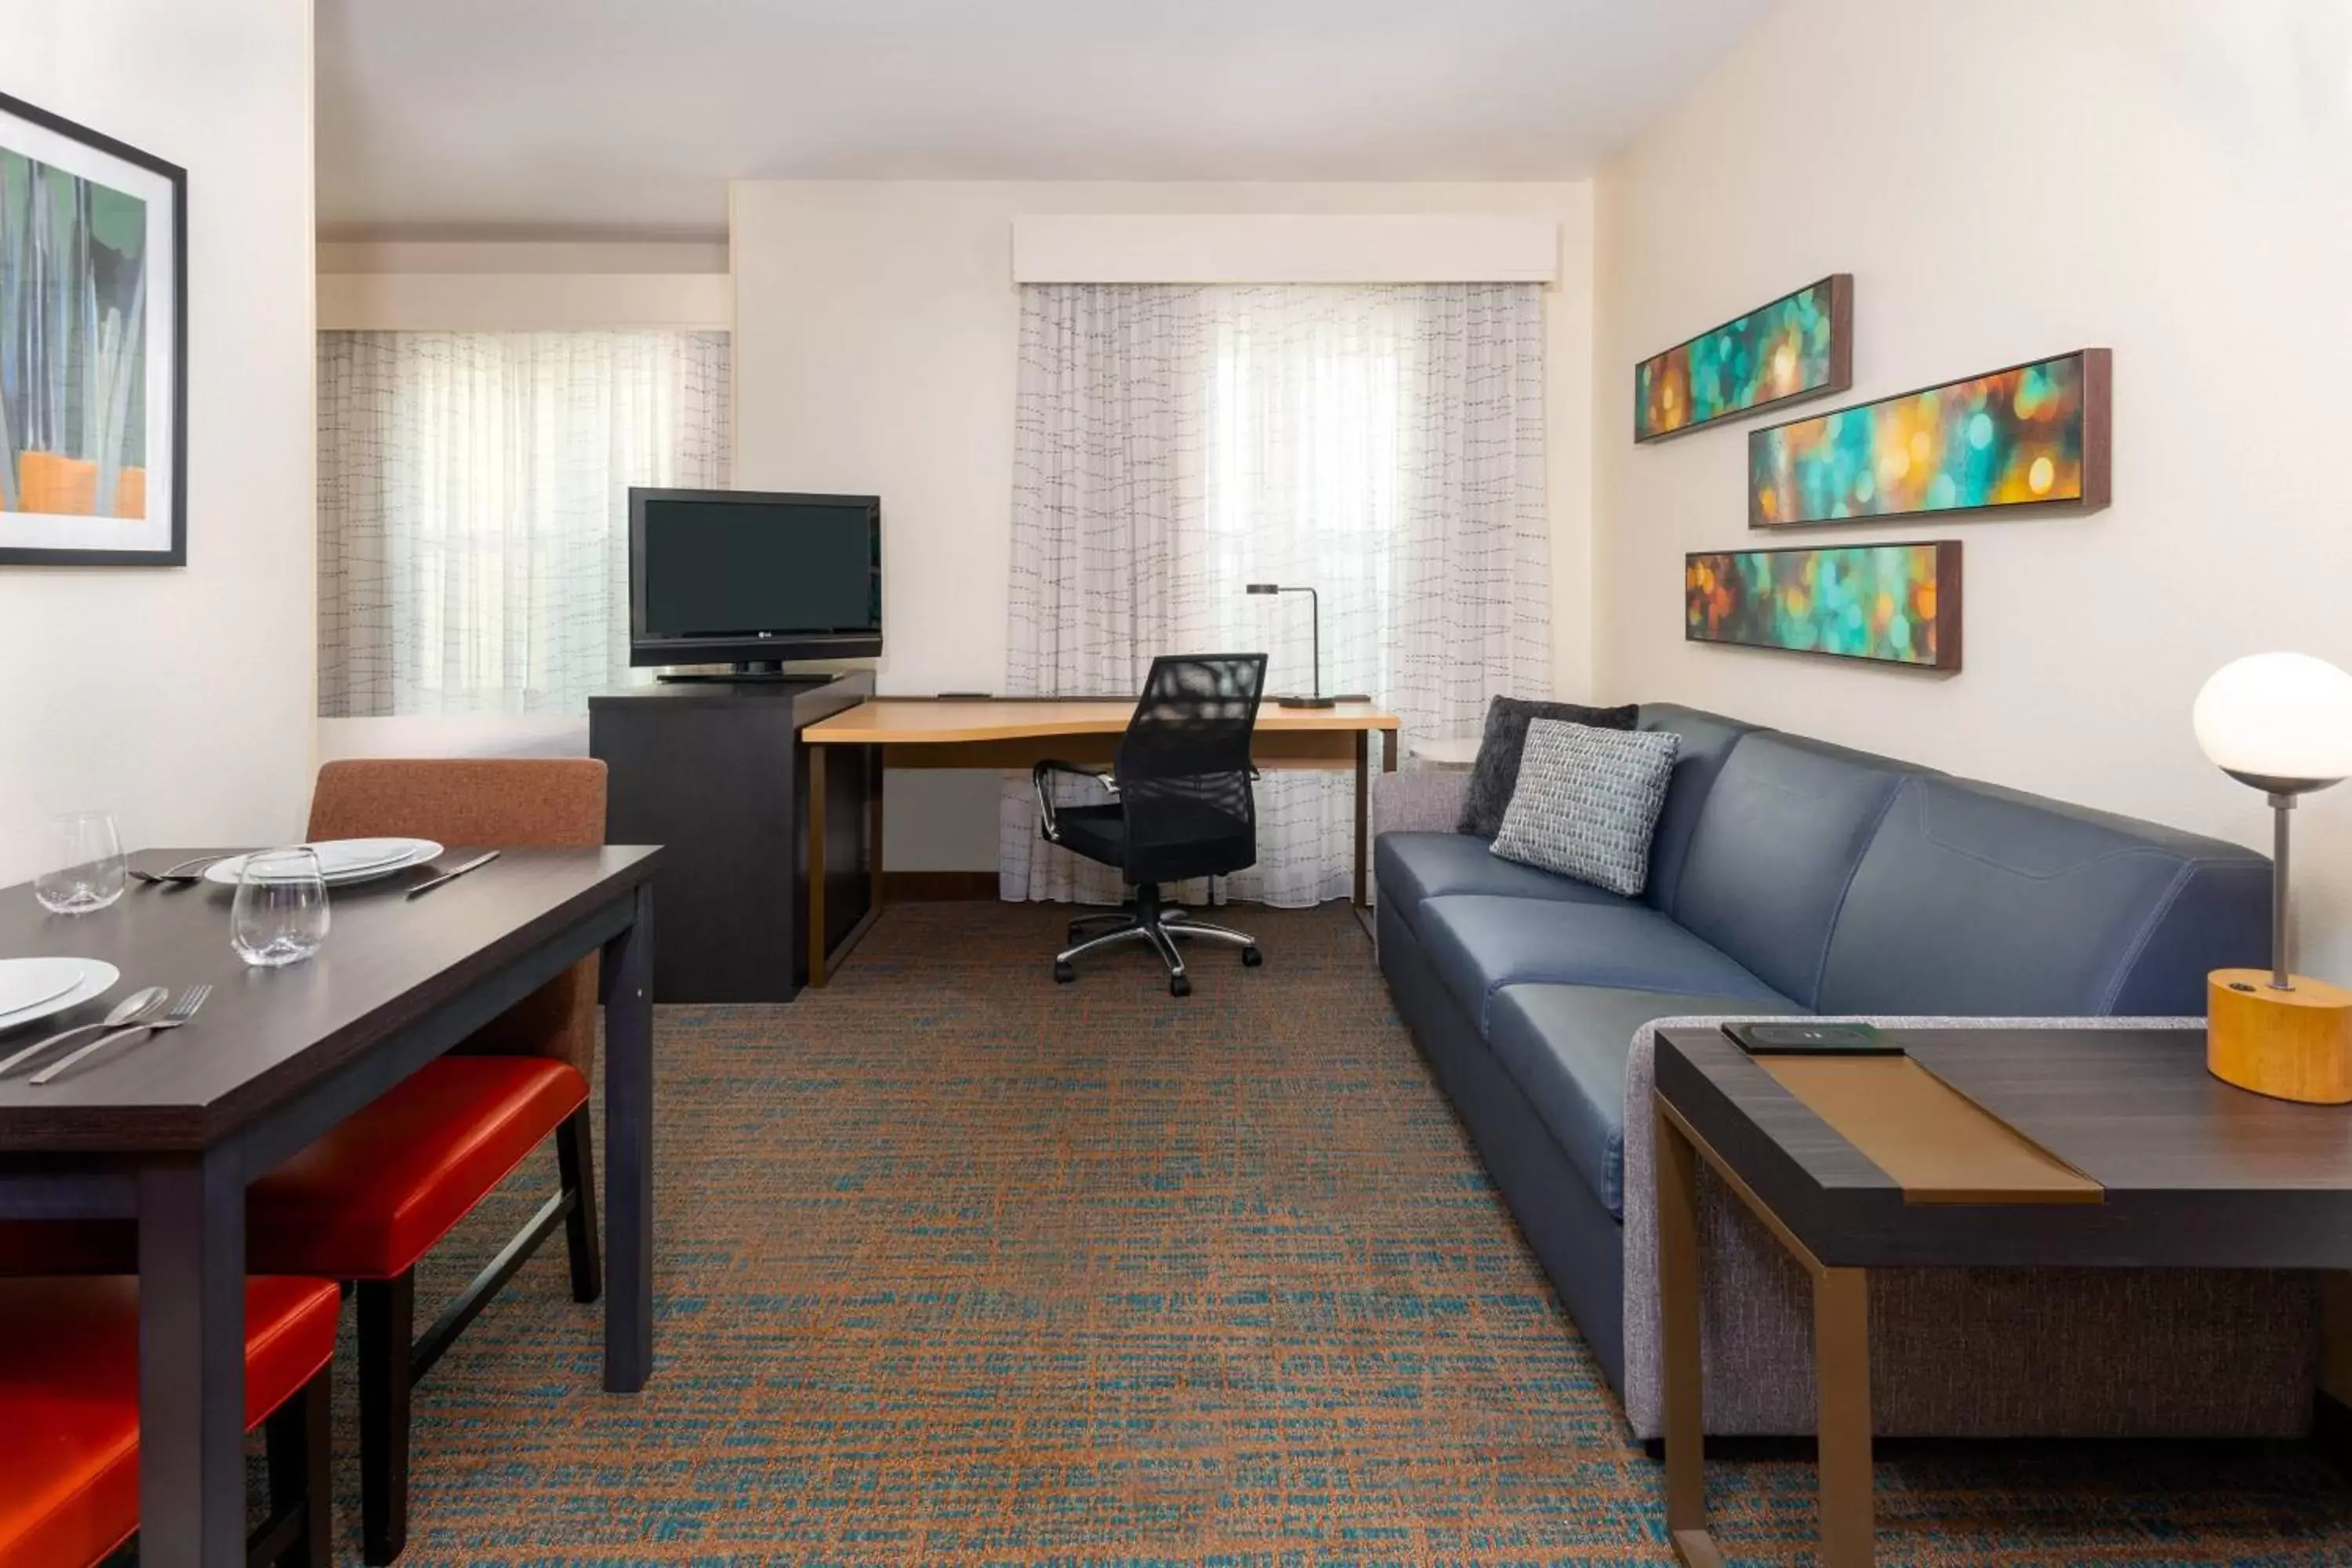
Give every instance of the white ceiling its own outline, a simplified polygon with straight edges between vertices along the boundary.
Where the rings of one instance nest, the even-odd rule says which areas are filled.
[[[1767,9],[1768,0],[318,0],[319,217],[332,231],[720,229],[730,178],[1382,180],[1580,178],[1695,80]]]

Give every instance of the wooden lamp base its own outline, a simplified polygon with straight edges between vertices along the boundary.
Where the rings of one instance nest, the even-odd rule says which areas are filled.
[[[2352,992],[2305,976],[2292,976],[2292,990],[2274,989],[2267,970],[2222,969],[2209,974],[2208,1066],[2212,1075],[2235,1086],[2273,1098],[2317,1104],[2352,1104]]]

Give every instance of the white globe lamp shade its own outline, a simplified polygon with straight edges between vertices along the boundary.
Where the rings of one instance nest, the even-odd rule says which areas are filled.
[[[2352,675],[2319,658],[2296,653],[2274,652],[2244,657],[2225,666],[2208,679],[2196,699],[2192,717],[2194,731],[2204,754],[2220,768],[2262,788],[2287,782],[2313,788],[2352,776]]]

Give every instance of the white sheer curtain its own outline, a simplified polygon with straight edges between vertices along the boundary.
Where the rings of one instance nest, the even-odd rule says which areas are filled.
[[[320,711],[323,717],[479,711],[583,711],[587,696],[626,680],[626,494],[630,485],[724,487],[729,468],[729,339],[725,333],[621,332],[480,333],[323,331],[319,345]]]
[[[1023,291],[1007,692],[1079,696],[1136,691],[1155,652],[1269,651],[1271,692],[1305,691],[1310,681],[1309,610],[1303,595],[1245,596],[1245,583],[1269,581],[1319,590],[1324,690],[1365,693],[1401,714],[1407,735],[1474,732],[1492,694],[1548,695],[1549,663],[1541,295],[1534,284],[1349,287],[1027,286]],[[1339,773],[1270,773],[1259,783],[1259,865],[1212,892],[1299,906],[1349,894],[1352,859],[1352,782]],[[1038,839],[1027,780],[1007,781],[999,847],[1002,893],[1014,899],[1115,899],[1117,877]]]

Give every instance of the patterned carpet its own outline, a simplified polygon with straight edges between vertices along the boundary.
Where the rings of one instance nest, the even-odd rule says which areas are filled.
[[[659,1017],[658,1373],[637,1398],[598,1393],[598,1313],[568,1300],[559,1247],[532,1263],[417,1392],[411,1564],[1555,1564],[1666,1562],[1656,1467],[1626,1440],[1619,1414],[1389,1007],[1366,938],[1347,910],[1233,912],[1265,942],[1263,970],[1206,952],[1189,1001],[1171,1000],[1140,949],[1088,965],[1072,988],[1049,981],[1057,911],[990,905],[911,905],[887,914],[834,985],[789,1007],[669,1007]],[[1884,1561],[1949,1564],[2352,1563],[2352,1491],[2313,1455],[2290,1447],[1904,1450],[1879,1468]],[[1811,1468],[1785,1458],[1713,1467],[1718,1523],[1738,1562],[1810,1562]],[[538,1194],[505,1194],[435,1257],[419,1300],[455,1289]],[[339,1494],[356,1515],[346,1356]]]

